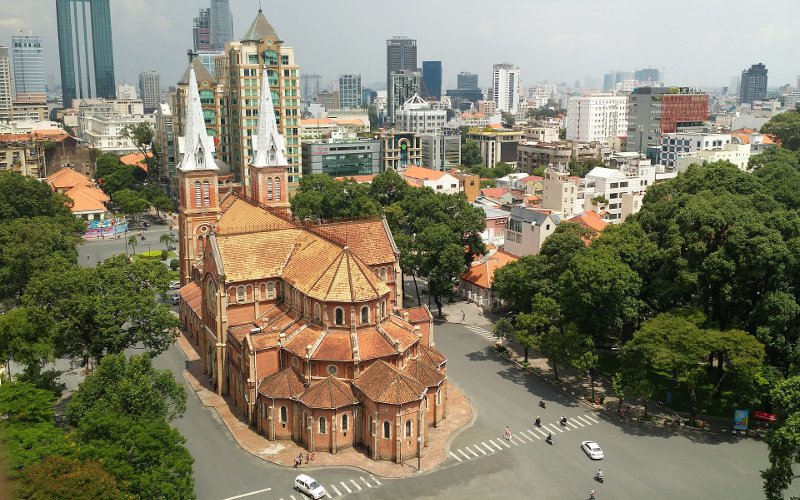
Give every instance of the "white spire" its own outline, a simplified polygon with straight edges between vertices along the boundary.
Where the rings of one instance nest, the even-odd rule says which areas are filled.
[[[183,150],[178,168],[182,170],[218,170],[213,155],[215,148],[212,138],[207,134],[194,67],[190,65],[189,76],[189,86],[187,96]]]
[[[262,67],[262,83],[257,132],[257,136],[253,138],[254,144],[254,152],[250,162],[251,166],[255,167],[288,166],[288,161],[285,155],[285,144],[283,136],[279,133],[274,112],[268,78],[267,69]]]

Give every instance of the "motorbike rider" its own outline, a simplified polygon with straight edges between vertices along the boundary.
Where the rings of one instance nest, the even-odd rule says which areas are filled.
[[[541,427],[541,420],[539,416],[537,416],[535,420],[535,424],[537,427]]]

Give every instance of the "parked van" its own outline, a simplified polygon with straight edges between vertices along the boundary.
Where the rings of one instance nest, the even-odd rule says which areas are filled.
[[[294,485],[294,489],[309,496],[315,500],[325,497],[327,494],[325,488],[312,478],[304,474],[300,474],[295,478]]]

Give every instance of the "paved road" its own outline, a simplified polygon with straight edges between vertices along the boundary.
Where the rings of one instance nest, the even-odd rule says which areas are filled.
[[[675,434],[654,429],[630,427],[606,421],[555,391],[549,384],[517,370],[493,353],[491,334],[479,327],[445,324],[436,326],[436,345],[448,358],[448,379],[467,393],[474,405],[476,419],[451,442],[451,457],[437,470],[407,479],[378,479],[353,468],[305,469],[325,486],[333,499],[342,496],[380,499],[435,498],[439,499],[490,498],[584,499],[594,487],[599,498],[698,499],[710,498],[749,499],[762,497],[759,470],[766,465],[766,446],[750,439],[740,441],[716,435]],[[195,460],[194,466],[197,497],[202,500],[243,499],[296,499],[304,498],[290,488],[296,471],[262,461],[241,450],[214,413],[203,406],[198,399],[190,394],[185,415],[175,422]],[[86,266],[126,250],[124,239],[87,242],[80,247],[81,262]],[[174,346],[155,360],[156,367],[173,370],[177,378],[191,392],[182,375],[186,360],[178,347]],[[581,440],[598,440],[608,457],[600,462],[591,462],[578,447]],[[548,447],[532,421],[540,414],[556,442]],[[144,234],[154,247],[166,227],[156,227]],[[591,479],[597,467],[603,467],[608,482],[599,485]],[[564,429],[556,424],[561,414],[570,417],[570,425]],[[515,436],[509,443],[501,438],[507,424]],[[549,401],[547,410],[537,408],[540,397]]]
[[[127,237],[121,237],[117,239],[86,240],[78,247],[79,257],[79,263],[84,266],[95,266],[98,262],[115,255],[128,253],[132,254],[134,249],[130,248],[127,244]],[[143,233],[145,237],[144,241],[138,238],[135,250],[139,254],[143,251],[158,250],[163,250],[167,248],[159,239],[163,233],[170,232],[167,226],[153,224],[150,228],[144,229],[133,229],[128,232],[128,235]]]

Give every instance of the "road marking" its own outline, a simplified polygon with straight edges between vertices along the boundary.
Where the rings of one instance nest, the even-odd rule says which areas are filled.
[[[327,488],[325,491],[325,496],[326,494],[327,498],[334,498],[327,492]]]
[[[348,493],[352,493],[352,491],[342,480],[340,483]]]
[[[358,485],[355,481],[351,479],[350,482],[360,491],[362,490],[361,486]]]
[[[374,481],[379,485],[383,484],[382,483],[372,475],[370,475],[370,478]]]
[[[581,416],[576,417],[590,426],[594,424],[589,420]]]
[[[585,417],[591,420],[595,423],[599,423],[599,420],[595,419],[593,416],[587,415]]]
[[[541,438],[539,435],[528,429],[528,430],[525,431],[527,432],[531,435],[538,440],[541,440]]]
[[[342,496],[342,493],[337,489],[335,485],[332,484],[331,487],[336,494],[338,496]]]
[[[572,421],[567,421],[568,425],[575,429],[578,429],[578,425],[577,427]],[[585,425],[579,423],[580,426],[581,424],[581,427],[585,427]]]
[[[233,500],[257,494],[269,491],[271,491],[271,488],[268,488],[264,489],[247,493],[235,496],[229,497],[223,500]]]
[[[470,457],[460,449],[458,450],[457,450],[460,454],[468,460],[470,460]]]
[[[535,429],[543,436],[546,437],[548,434],[544,432],[544,431],[539,428]]]
[[[465,446],[465,449],[475,456],[475,458],[479,458],[479,455],[473,451],[473,450],[468,447],[470,446]]]
[[[499,450],[497,451],[501,451],[504,449],[498,445],[495,441],[490,439],[489,442]]]
[[[480,451],[483,455],[484,455],[488,454],[477,444],[474,445],[474,449],[475,448]]]
[[[514,438],[516,436],[512,435],[510,440],[509,441],[515,446],[519,446],[519,445]],[[523,442],[524,444],[524,441]]]
[[[487,446],[486,442],[482,442],[481,444],[488,449],[492,453],[494,453],[494,449],[488,445]]]
[[[506,448],[510,448],[512,446],[506,441],[509,441],[504,438],[500,441]]]
[[[533,442],[533,440],[528,436],[523,432],[525,431],[521,431],[516,435],[524,437],[528,442]]]
[[[548,429],[554,429],[560,433],[562,433],[565,431],[560,428],[560,425],[553,424],[549,424]]]
[[[372,486],[369,482],[364,479],[364,477],[360,477],[361,481],[365,483],[368,488],[372,488]]]
[[[586,427],[585,426],[581,421],[576,418],[574,418],[569,422],[573,422],[573,421],[582,427]]]
[[[462,462],[462,459],[460,458],[452,452],[449,452],[450,455],[454,458],[460,462]]]
[[[290,497],[292,500],[296,500],[294,496],[295,495],[290,495]]]

